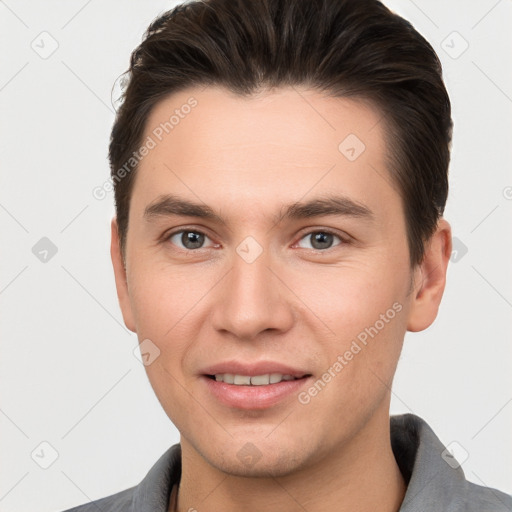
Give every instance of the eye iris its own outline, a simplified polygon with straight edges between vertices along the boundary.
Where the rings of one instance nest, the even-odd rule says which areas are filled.
[[[200,233],[185,231],[182,235],[181,240],[184,246],[189,249],[195,249],[200,247],[204,242],[204,236]]]
[[[323,249],[328,248],[332,245],[333,239],[333,235],[329,233],[319,232],[312,235],[312,246],[316,249]]]

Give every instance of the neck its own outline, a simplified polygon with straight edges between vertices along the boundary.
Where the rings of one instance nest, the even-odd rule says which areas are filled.
[[[319,463],[281,477],[253,478],[229,475],[208,464],[187,441],[182,438],[182,474],[178,493],[177,512],[184,512],[196,509],[202,512],[214,511],[233,512],[242,509],[249,512],[265,510],[270,512],[304,510],[318,512],[331,509],[343,512],[357,510],[361,512],[394,512],[398,511],[405,495],[406,486],[391,449],[389,426],[389,414],[386,409],[384,417],[375,417],[345,445],[331,452],[330,456]]]

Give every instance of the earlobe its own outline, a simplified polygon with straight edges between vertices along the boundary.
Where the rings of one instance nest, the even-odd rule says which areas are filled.
[[[422,262],[416,269],[414,275],[415,280],[411,305],[407,327],[408,331],[415,332],[423,330],[430,326],[436,318],[445,287],[447,270],[452,248],[451,227],[446,220],[440,218],[436,231],[426,244],[424,257]]]
[[[136,332],[132,311],[128,288],[126,270],[124,264],[120,247],[119,236],[118,232],[117,219],[114,217],[111,222],[111,257],[114,271],[117,294],[125,325],[133,332]]]

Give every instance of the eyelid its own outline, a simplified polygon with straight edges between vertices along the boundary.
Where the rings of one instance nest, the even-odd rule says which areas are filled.
[[[296,247],[302,239],[315,233],[326,233],[337,237],[340,239],[341,243],[329,248],[323,250],[317,249],[305,249],[307,250],[320,253],[321,252],[326,252],[339,246],[351,243],[352,240],[350,236],[345,233],[342,233],[332,228],[325,228],[319,227],[313,228],[309,227],[299,233],[297,240],[292,247]],[[192,232],[200,234],[211,240],[214,247],[221,245],[216,243],[215,243],[205,230],[189,226],[183,226],[181,227],[164,232],[161,238],[161,243],[169,242],[171,237],[177,234],[185,232]],[[186,252],[196,252],[213,247],[209,247],[203,247],[196,249],[183,249],[178,247],[179,250]]]
[[[309,227],[306,231],[301,232],[298,236],[297,242],[294,243],[293,247],[297,246],[300,241],[306,237],[316,233],[324,233],[332,235],[337,237],[340,239],[341,243],[323,250],[313,248],[309,249],[301,248],[309,251],[313,251],[318,253],[323,252],[327,252],[341,245],[349,244],[351,241],[351,237],[345,233],[342,233],[332,228],[323,228],[321,227],[313,228]]]
[[[198,229],[194,227],[186,226],[182,226],[182,227],[170,230],[165,232],[161,237],[160,242],[165,243],[170,242],[170,238],[175,235],[185,232],[191,232],[203,235],[211,241],[213,245],[208,247],[203,247],[196,249],[191,249],[181,248],[177,246],[178,249],[185,252],[197,252],[202,250],[211,248],[213,246],[217,246],[220,244],[216,244],[209,235],[204,229]]]

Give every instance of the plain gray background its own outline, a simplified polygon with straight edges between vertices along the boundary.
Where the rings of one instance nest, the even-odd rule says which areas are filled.
[[[124,327],[117,301],[109,254],[110,220],[114,212],[111,192],[101,201],[92,196],[93,189],[108,181],[107,146],[114,115],[110,91],[115,80],[127,68],[129,56],[151,20],[176,3],[157,0],[141,2],[85,0],[39,2],[0,0],[0,32],[2,63],[0,70],[0,162],[1,168],[0,215],[3,237],[0,271],[1,350],[0,363],[2,393],[0,408],[1,455],[0,511],[57,511],[137,485],[160,455],[178,440],[178,433],[161,408],[149,384],[142,364],[133,354],[138,339]],[[512,82],[510,62],[512,10],[511,0],[460,1],[392,0],[384,3],[408,20],[430,41],[443,62],[445,81],[453,104],[454,136],[450,173],[451,191],[445,217],[452,223],[457,252],[453,255],[445,297],[436,323],[424,333],[408,334],[393,388],[392,413],[412,412],[424,418],[446,445],[450,445],[470,481],[512,492],[512,458],[511,237],[512,185],[510,148],[512,132]]]

